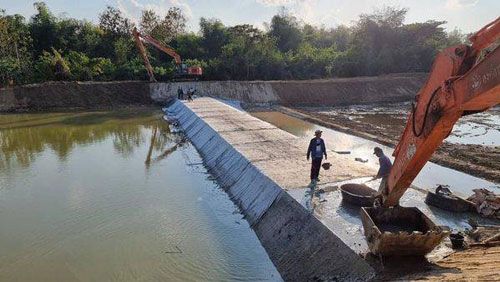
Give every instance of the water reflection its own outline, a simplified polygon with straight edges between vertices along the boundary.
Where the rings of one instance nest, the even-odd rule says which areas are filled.
[[[124,157],[128,156],[147,139],[149,134],[154,131],[155,140],[151,147],[151,151],[163,153],[169,143],[175,142],[173,135],[169,135],[169,128],[160,118],[159,114],[147,109],[142,110],[126,110],[115,112],[67,113],[34,114],[16,115],[0,115],[0,170],[4,171],[19,167],[26,168],[35,160],[38,154],[48,148],[53,151],[61,162],[65,161],[73,149],[78,146],[91,144],[102,141],[111,136],[114,150]]]
[[[262,281],[266,280],[279,281],[280,277],[255,234],[226,193],[213,181],[207,177],[208,172],[195,148],[180,135],[171,134],[159,110],[131,111],[0,116],[0,257],[0,281]]]

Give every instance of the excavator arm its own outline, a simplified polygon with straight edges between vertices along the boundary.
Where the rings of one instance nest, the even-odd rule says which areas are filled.
[[[452,130],[454,125],[463,115],[484,111],[500,103],[500,48],[497,43],[500,38],[500,17],[470,37],[472,45],[460,45],[447,48],[437,55],[428,79],[426,83],[416,96],[416,103],[408,117],[405,129],[394,152],[395,161],[387,182],[386,192],[383,201],[385,207],[396,206],[406,190],[435,151]]]
[[[142,40],[152,45],[158,49],[169,55],[174,58],[176,64],[179,65],[182,63],[180,55],[171,48],[166,47],[162,45],[159,41],[148,35],[141,34],[134,26],[132,33],[134,37],[136,45],[143,60],[151,82],[156,82],[156,81],[152,67],[147,56],[146,50],[144,44],[143,46]]]
[[[132,33],[133,34],[136,46],[137,47],[142,58],[147,72],[151,82],[156,82],[154,75],[153,69],[148,58],[145,47],[142,42],[140,36],[141,38],[141,35],[134,26]]]

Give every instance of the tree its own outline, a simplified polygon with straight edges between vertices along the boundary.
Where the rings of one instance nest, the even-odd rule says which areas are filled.
[[[291,50],[296,50],[301,43],[303,38],[303,34],[301,32],[299,23],[297,18],[291,15],[283,8],[280,13],[274,16],[271,21],[269,34],[277,39],[277,47],[283,52],[287,52]]]
[[[203,38],[193,33],[189,33],[187,34],[183,34],[176,37],[171,43],[171,45],[182,58],[189,58],[193,59],[198,58],[200,59],[205,57],[205,51],[202,45]]]
[[[186,25],[187,20],[181,9],[177,7],[172,7],[168,10],[167,14],[160,24],[163,33],[163,42],[167,43],[176,37],[184,33],[185,33]]]
[[[181,9],[177,7],[171,7],[164,18],[160,20],[159,16],[152,10],[144,10],[141,17],[140,26],[142,32],[151,36],[163,43],[167,44],[178,36],[185,33],[186,24],[187,20]]]
[[[228,42],[228,38],[226,28],[220,20],[214,19],[210,19],[200,18],[200,30],[203,38],[202,43],[203,48],[205,52],[207,59],[212,58],[218,57],[222,51],[222,47]]]
[[[44,51],[35,64],[35,76],[37,81],[65,80],[71,77],[70,69],[68,63],[62,56],[59,51],[52,48],[51,52]]]
[[[7,16],[4,11],[0,9],[0,85],[5,85],[11,82],[18,83],[23,83],[30,79],[29,78],[31,73],[30,70],[32,63],[31,47],[32,41],[28,27],[25,22],[23,17],[19,15]]]
[[[266,79],[307,79],[339,76],[344,77],[400,72],[428,72],[437,53],[444,48],[466,42],[465,37],[458,29],[446,34],[441,21],[430,21],[405,24],[406,9],[387,7],[369,14],[362,14],[352,27],[340,26],[329,28],[303,23],[283,9],[273,17],[265,32],[249,24],[226,26],[219,20],[200,18],[200,33],[186,33],[186,19],[180,8],[172,7],[163,19],[152,10],[143,11],[139,26],[143,32],[173,47],[188,64],[204,67],[204,79],[236,79],[241,80]],[[83,20],[54,16],[44,2],[35,2],[36,13],[27,21],[21,15],[7,15],[0,8],[0,84],[40,82],[50,80],[79,80],[148,79],[141,59],[137,53],[130,31],[133,27],[132,22],[116,8],[108,7],[99,15],[99,25]],[[171,57],[150,47],[151,61],[158,78],[170,79],[176,67]]]
[[[56,42],[58,34],[57,19],[50,11],[47,6],[44,2],[36,2],[33,4],[38,13],[31,18],[30,25],[30,33],[33,40],[33,44],[34,52],[35,57],[39,56],[44,51],[49,51],[52,47],[56,45]]]
[[[110,6],[107,6],[105,11],[99,15],[99,27],[107,33],[116,36],[128,36],[133,28],[133,25],[130,20],[126,18],[122,15],[121,11],[117,9]]]
[[[152,10],[143,10],[142,13],[140,24],[140,28],[141,32],[150,35],[154,37],[157,37],[153,33],[154,30],[159,26],[160,22],[159,16]]]

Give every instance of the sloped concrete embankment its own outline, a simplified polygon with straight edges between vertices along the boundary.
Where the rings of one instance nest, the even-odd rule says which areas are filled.
[[[52,82],[14,87],[0,89],[0,112],[31,111],[63,110],[72,109],[105,109],[126,106],[150,105],[154,101],[150,98],[149,87],[149,83],[141,81],[120,81],[116,82]]]
[[[344,78],[336,79],[292,81],[252,81],[248,82],[238,81],[206,81],[162,83],[152,83],[150,90],[152,99],[158,101],[164,101],[177,95],[177,89],[180,87],[186,90],[192,86],[200,95],[205,96],[235,100],[250,104],[278,104],[290,106],[330,106],[354,104],[396,102],[413,100],[416,94],[425,81],[427,74],[423,73],[413,73],[371,77]]]
[[[177,101],[167,109],[167,113],[177,119],[184,132],[203,157],[205,164],[234,201],[240,208],[251,225],[283,279],[290,281],[333,280],[366,281],[374,278],[374,270],[358,255],[331,231],[251,162],[221,135],[224,129],[214,129],[211,125],[220,125],[225,120],[213,116],[202,119],[191,109],[181,102]],[[226,116],[231,115],[235,118],[245,118],[235,110],[222,113]],[[207,112],[217,105],[208,103],[205,106]],[[280,130],[276,128],[264,128],[263,131]],[[249,124],[257,125],[255,121],[248,120]]]

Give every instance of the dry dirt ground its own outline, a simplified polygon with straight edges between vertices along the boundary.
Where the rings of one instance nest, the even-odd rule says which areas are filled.
[[[360,114],[358,109],[353,111],[351,108],[295,108],[277,107],[280,111],[320,125],[368,139],[393,147],[396,145],[405,125],[407,110],[402,106],[390,112],[384,110],[371,113],[367,112]],[[475,176],[483,178],[496,183],[500,183],[500,147],[495,145],[469,144],[461,144],[444,142],[434,154],[431,160],[438,164],[456,169]],[[493,113],[497,117],[500,115],[500,111],[497,107]],[[495,134],[498,134],[498,128],[493,128]],[[498,127],[498,123],[492,125]]]
[[[427,270],[417,274],[408,275],[395,280],[406,281],[500,281],[500,246],[487,248],[483,247],[477,247],[453,253],[446,257],[436,262],[434,266],[431,267]]]

